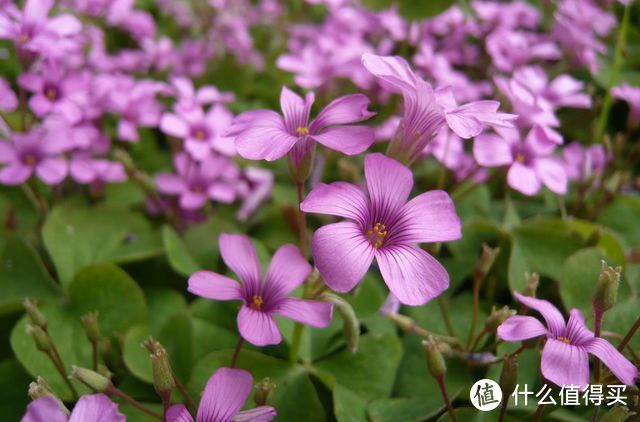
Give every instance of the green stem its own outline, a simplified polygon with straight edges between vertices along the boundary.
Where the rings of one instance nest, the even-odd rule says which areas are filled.
[[[452,405],[447,393],[443,375],[435,378],[438,384],[444,401],[451,419],[454,422],[458,422],[457,416]]]
[[[241,350],[244,343],[244,339],[240,335],[239,338],[232,356],[230,367],[235,369],[237,362],[237,360],[239,356]]]
[[[479,310],[479,297],[480,289],[482,281],[482,277],[475,276],[473,282],[473,300],[472,319],[467,342],[467,348],[470,350],[471,345],[475,334]]]
[[[597,142],[601,142],[608,122],[609,114],[613,101],[611,93],[611,89],[618,77],[619,72],[622,59],[622,54],[626,41],[630,18],[631,3],[625,7],[621,27],[619,31],[614,54],[614,59],[608,84],[606,93],[601,112],[598,125],[595,139]]]
[[[302,323],[296,322],[294,326],[293,338],[291,346],[289,360],[292,364],[297,362],[301,343],[304,326]]]
[[[618,350],[622,352],[631,339],[634,335],[640,326],[640,317],[639,317],[621,342],[618,347]]]
[[[449,315],[447,307],[443,297],[439,296],[437,299],[441,314],[445,323],[447,330],[448,334],[453,337],[455,337],[455,331]]]
[[[71,392],[75,400],[77,400],[79,396],[77,391],[71,382],[66,371],[62,362],[58,357],[57,353],[52,352],[54,351],[48,351],[50,352],[45,352],[67,385]]]
[[[159,420],[163,420],[163,415],[160,414],[146,407],[137,401],[120,390],[112,386],[107,392],[109,394],[119,398],[125,401],[130,404],[134,407],[143,412]]]
[[[306,223],[306,216],[304,212],[300,209],[300,205],[304,199],[304,182],[297,182],[296,186],[298,201],[298,226],[299,232],[300,250],[302,255],[306,257],[307,246],[306,235],[307,230]]]

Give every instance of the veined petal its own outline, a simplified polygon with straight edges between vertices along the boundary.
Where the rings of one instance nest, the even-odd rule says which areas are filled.
[[[365,126],[337,126],[324,129],[320,133],[311,135],[311,138],[328,148],[341,152],[347,155],[356,155],[368,149],[373,143],[375,139],[374,132],[372,128]]]
[[[315,264],[327,285],[337,292],[346,292],[354,288],[366,273],[373,259],[374,249],[364,236],[360,227],[357,223],[346,221],[323,226],[314,233],[311,243],[311,250]]]
[[[632,363],[621,353],[607,341],[601,338],[594,337],[583,345],[586,351],[594,355],[607,366],[616,377],[622,382],[627,385],[633,385],[638,375],[638,368]]]
[[[332,306],[330,303],[316,300],[306,300],[289,297],[279,303],[276,309],[273,310],[273,313],[317,328],[324,328],[330,323],[332,315]]]
[[[473,153],[474,157],[479,164],[486,167],[492,167],[508,165],[513,162],[513,156],[510,143],[502,137],[492,134],[481,134],[476,137],[473,142]]]
[[[68,419],[66,414],[62,411],[57,402],[52,396],[45,396],[32,401],[28,406],[25,414],[22,419],[22,422],[67,422]]]
[[[224,301],[229,300],[242,300],[241,288],[240,284],[236,281],[228,277],[209,271],[202,270],[196,272],[191,275],[188,281],[188,291],[193,294],[211,299]]]
[[[513,293],[517,300],[524,305],[540,313],[543,317],[550,332],[555,336],[561,336],[565,328],[565,322],[563,317],[559,310],[552,304],[546,300],[538,299],[522,295],[515,290]]]
[[[584,348],[551,338],[548,338],[542,351],[541,364],[541,370],[544,377],[558,386],[571,385],[577,386],[581,389],[587,386],[589,382],[589,365],[587,352]]]
[[[455,240],[461,238],[461,224],[452,200],[446,192],[441,190],[433,190],[417,196],[403,206],[401,213],[403,218],[398,229],[401,233],[394,233],[390,236],[389,241],[396,240],[406,243],[441,242]]]
[[[252,390],[253,386],[253,378],[249,372],[241,369],[222,367],[216,371],[214,375],[209,379],[203,392],[197,415],[197,422],[222,421],[229,421],[240,411]]]
[[[220,253],[226,265],[237,274],[244,284],[252,284],[261,283],[262,277],[262,272],[255,248],[249,238],[245,235],[221,233],[219,240]]]
[[[400,209],[406,202],[413,185],[413,175],[409,169],[397,161],[387,157],[380,153],[374,153],[365,155],[365,177],[367,181],[367,185],[373,207],[383,216],[388,215]]]
[[[264,292],[265,296],[276,298],[284,296],[288,294],[304,282],[307,277],[311,273],[312,267],[303,256],[297,247],[291,244],[287,244],[280,247],[273,256],[267,270]]]
[[[376,250],[376,257],[383,279],[393,294],[404,304],[414,306],[422,305],[446,290],[449,284],[449,275],[439,262],[429,254],[416,246],[403,245],[395,246],[396,245]]]
[[[104,394],[83,395],[76,404],[70,417],[68,422],[84,422],[88,421],[99,422],[126,422],[125,416],[119,412],[117,405],[113,402]]]
[[[316,133],[329,126],[347,124],[359,122],[367,120],[376,114],[367,110],[370,103],[369,98],[361,94],[348,95],[335,99],[320,112],[310,125],[310,129],[312,133]]]
[[[242,157],[253,160],[259,160],[264,159],[268,161],[273,161],[280,158],[289,152],[298,139],[285,131],[281,128],[275,127],[270,127],[254,126],[245,130],[236,137],[236,147],[238,152]]]
[[[166,422],[194,422],[191,415],[183,404],[175,404],[170,407],[167,411],[166,418]]]
[[[277,416],[277,413],[274,407],[268,406],[258,406],[258,407],[240,412],[232,418],[232,422],[267,422],[271,420]]]
[[[304,99],[300,96],[285,86],[283,86],[280,98],[280,102],[286,128],[289,133],[295,133],[298,128],[308,128],[310,111],[315,98],[313,93],[307,93]]]
[[[543,335],[548,333],[547,329],[540,321],[533,317],[520,315],[514,315],[505,320],[497,329],[497,336],[504,341],[515,342],[529,339]]]
[[[405,91],[410,91],[415,89],[416,77],[410,67],[406,60],[399,56],[379,56],[374,54],[366,53],[362,55],[362,63],[368,71],[381,80],[389,87],[393,88],[396,92]]]
[[[281,335],[274,319],[269,313],[264,312],[253,309],[247,306],[243,305],[240,310],[237,320],[240,335],[248,342],[256,346],[263,346],[279,344],[282,340]]]
[[[315,186],[300,205],[300,209],[306,213],[314,213],[334,215],[354,220],[364,225],[367,219],[370,205],[368,199],[361,188],[350,183],[342,182],[336,182],[329,184],[321,183]]]

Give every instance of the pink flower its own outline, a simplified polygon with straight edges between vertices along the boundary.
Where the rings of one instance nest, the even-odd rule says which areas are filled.
[[[601,173],[604,169],[608,159],[604,146],[601,144],[596,144],[584,147],[577,141],[575,141],[563,148],[562,153],[564,166],[569,180],[576,180],[583,181],[587,180],[595,174]]]
[[[4,78],[0,78],[0,111],[5,112],[12,112],[17,108],[18,104],[18,100],[16,95],[12,89],[10,85]]]
[[[509,166],[507,181],[512,188],[526,195],[533,196],[539,192],[543,184],[556,194],[565,194],[567,190],[567,176],[561,161],[551,155],[557,145],[550,140],[542,128],[537,126],[530,130],[526,138],[522,141],[518,130],[496,130],[497,134],[482,134],[475,139],[473,146],[473,153],[476,160],[481,166],[490,167]]]
[[[107,183],[114,183],[126,181],[127,177],[124,167],[122,163],[105,159],[93,158],[89,152],[79,151],[73,154],[69,166],[69,172],[71,177],[78,183],[85,184],[101,185]]]
[[[630,110],[629,118],[636,121],[640,119],[640,87],[636,87],[632,86],[625,82],[620,85],[621,86],[612,87],[611,92],[612,96],[617,99],[625,101],[629,104]]]
[[[514,291],[515,296],[519,302],[541,314],[546,323],[546,327],[535,318],[530,316],[519,315],[510,317],[498,327],[497,334],[500,339],[510,342],[517,342],[545,335],[546,341],[542,352],[541,367],[542,373],[545,378],[559,386],[574,385],[583,388],[589,384],[589,364],[588,353],[595,355],[621,382],[632,386],[638,374],[637,368],[630,362],[614,347],[607,341],[594,335],[585,325],[584,318],[579,310],[575,309],[571,310],[569,320],[566,324],[562,314],[550,302],[525,296]]]
[[[174,167],[178,173],[161,173],[156,176],[156,183],[160,192],[164,194],[179,196],[179,206],[185,210],[196,210],[202,208],[208,200],[224,203],[232,203],[236,198],[236,187],[240,171],[234,163],[225,157],[217,155],[209,155],[199,162],[193,160],[183,153],[174,156]]]
[[[311,140],[348,155],[358,154],[366,150],[374,141],[373,129],[365,126],[348,125],[368,119],[375,114],[368,111],[369,100],[366,96],[359,94],[343,96],[333,101],[320,112],[315,119],[309,122],[311,108],[315,97],[313,93],[307,93],[304,99],[284,86],[279,98],[284,118],[271,110],[255,110],[242,113],[236,117],[231,128],[227,134],[235,137],[236,147],[240,155],[247,159],[272,161],[280,158],[289,152],[296,144]]]
[[[28,405],[26,414],[22,417],[22,422],[42,422],[46,421],[57,422],[74,422],[78,421],[109,422],[126,422],[125,416],[118,411],[118,406],[113,402],[104,394],[83,395],[76,404],[70,416],[67,415],[60,407],[56,399],[50,396],[42,397],[35,400]]]
[[[452,200],[446,192],[437,190],[424,193],[408,201],[408,197],[413,185],[412,172],[400,163],[376,152],[365,156],[365,174],[369,197],[357,186],[343,182],[317,185],[300,205],[304,212],[334,215],[346,218],[346,221],[323,226],[314,233],[311,244],[314,261],[325,282],[334,290],[342,293],[353,289],[364,276],[375,257],[385,282],[393,294],[403,303],[409,305],[422,305],[448,288],[449,277],[446,271],[438,261],[415,244],[426,242],[443,242],[461,238],[461,226]]]
[[[242,411],[241,410],[253,388],[253,378],[249,372],[241,369],[222,367],[216,371],[208,381],[199,403],[196,422],[218,422],[243,421],[264,422],[269,421],[276,416],[276,410],[270,406],[260,406],[253,409]],[[166,417],[166,422],[193,422],[193,419],[183,404],[172,405],[168,410]]]
[[[547,60],[557,60],[562,57],[561,52],[555,43],[547,40],[535,33],[499,27],[486,37],[486,49],[490,56],[495,67],[500,70],[506,72],[511,72],[515,69],[521,66],[526,65],[536,59]]]
[[[295,246],[288,244],[279,248],[274,255],[263,283],[261,266],[255,248],[247,236],[222,233],[219,240],[220,252],[225,264],[237,274],[241,283],[220,274],[208,271],[198,271],[189,278],[188,292],[214,300],[241,300],[243,304],[238,315],[237,321],[240,334],[247,341],[257,346],[271,345],[280,343],[282,339],[273,315],[279,315],[314,327],[323,328],[330,323],[332,315],[332,305],[325,302],[300,299],[288,295],[301,284],[311,272],[311,267]]]

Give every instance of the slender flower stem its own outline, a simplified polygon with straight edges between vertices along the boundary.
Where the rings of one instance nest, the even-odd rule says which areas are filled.
[[[475,338],[469,349],[470,353],[471,352],[475,351],[477,347],[480,340],[488,333],[486,329],[483,329]]]
[[[541,421],[542,414],[543,412],[544,404],[539,404],[537,408],[536,413],[533,420],[534,422],[538,422]]]
[[[622,60],[622,52],[626,43],[626,39],[630,21],[631,3],[625,7],[622,22],[618,35],[614,55],[614,60],[612,65],[611,72],[604,101],[603,103],[595,138],[596,142],[601,142],[608,122],[610,111],[613,101],[611,93],[611,89],[618,77],[619,72]]]
[[[443,297],[441,296],[440,295],[437,299],[441,314],[445,323],[447,330],[447,331],[450,336],[455,337],[455,331],[449,315],[447,307]]]
[[[306,220],[306,216],[304,212],[300,209],[300,205],[304,198],[304,182],[296,182],[296,188],[298,200],[298,226],[299,232],[300,250],[302,255],[306,257],[307,253],[307,242],[306,237],[307,231]]]
[[[296,322],[294,326],[294,330],[290,352],[289,361],[293,364],[297,362],[299,353],[302,336],[304,325],[298,322]]]
[[[618,350],[622,352],[636,332],[640,326],[640,317],[638,317],[638,318],[634,324],[625,336],[621,342],[618,346]]]
[[[603,312],[595,310],[594,315],[594,333],[595,337],[601,337],[601,325],[603,314]],[[596,358],[595,362],[594,371],[594,384],[600,384],[600,375],[601,369],[600,360]]]
[[[508,404],[510,397],[511,396],[507,395],[503,398],[500,408],[500,412],[499,415],[498,422],[503,422],[505,417]]]
[[[54,365],[57,371],[58,371],[71,392],[75,400],[79,399],[79,395],[77,391],[70,380],[62,362],[59,358],[54,350],[46,352],[46,353],[49,358]]]
[[[445,384],[444,380],[444,376],[435,377],[438,384],[444,401],[451,419],[454,422],[458,422],[457,416],[452,405],[447,393]]]
[[[176,384],[176,386],[185,400],[187,401],[187,404],[189,408],[194,413],[197,409],[193,400],[183,384],[178,377],[177,377],[174,372],[173,377],[174,381]]]
[[[457,338],[443,335],[432,332],[425,329],[419,326],[412,320],[402,315],[391,313],[386,313],[385,317],[406,331],[416,334],[422,338],[427,339],[431,336],[435,337],[439,341],[453,345],[457,345],[459,342]]]
[[[163,420],[163,416],[160,414],[146,407],[142,404],[134,399],[112,385],[106,392],[110,395],[120,398],[139,410],[159,420]]]
[[[91,341],[92,349],[93,371],[97,371],[98,365],[98,345],[96,341]]]
[[[241,350],[244,343],[244,339],[240,335],[234,351],[233,356],[232,354],[231,365],[230,363],[231,368],[235,368],[237,363],[237,360],[239,356]]]
[[[19,106],[21,118],[21,128],[22,132],[27,132],[27,105],[26,92],[23,87],[19,87]]]
[[[467,347],[470,351],[471,344],[474,337],[477,323],[479,308],[479,296],[482,277],[474,276],[473,285],[473,302],[472,319],[467,342]]]

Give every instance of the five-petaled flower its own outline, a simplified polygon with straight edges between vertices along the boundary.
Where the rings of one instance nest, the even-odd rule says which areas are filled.
[[[531,316],[520,315],[512,316],[498,327],[497,334],[500,339],[511,342],[517,342],[541,336],[546,336],[546,341],[542,353],[541,365],[542,375],[550,381],[560,386],[567,385],[574,385],[584,388],[589,384],[589,366],[588,353],[595,355],[603,364],[607,366],[616,377],[625,384],[632,385],[638,374],[637,368],[630,362],[613,346],[607,341],[594,335],[585,325],[584,318],[580,311],[576,309],[571,309],[569,321],[565,325],[565,321],[559,310],[548,301],[529,297],[514,292],[515,297],[524,305],[540,313],[546,322],[546,327],[537,319]]]
[[[369,197],[357,186],[343,182],[317,185],[300,205],[304,212],[335,215],[348,220],[323,226],[315,232],[312,239],[311,248],[315,263],[325,282],[333,289],[339,292],[350,291],[362,279],[375,257],[383,277],[390,290],[402,303],[410,305],[422,305],[448,288],[449,277],[446,271],[438,261],[415,244],[423,242],[441,242],[455,240],[461,237],[461,226],[452,200],[446,192],[439,190],[424,193],[408,201],[413,182],[411,171],[400,163],[381,154],[375,153],[365,155],[365,173]]]
[[[289,294],[301,284],[311,272],[311,267],[296,247],[290,244],[283,245],[276,251],[270,264],[263,283],[261,266],[255,248],[247,236],[222,233],[219,240],[220,252],[226,265],[236,273],[241,280],[241,284],[230,278],[210,271],[198,271],[189,278],[188,289],[193,294],[216,300],[242,300],[243,304],[238,315],[237,321],[240,334],[247,341],[257,346],[280,344],[281,336],[273,316],[278,315],[315,327],[324,328],[329,324],[332,316],[332,305],[326,302],[289,297]]]

